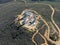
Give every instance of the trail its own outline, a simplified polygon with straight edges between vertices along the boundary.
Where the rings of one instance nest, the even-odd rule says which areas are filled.
[[[32,42],[36,45],[38,44],[34,41],[34,39],[37,33],[38,34],[39,32],[39,34],[45,41],[44,45],[45,44],[47,44],[47,42],[45,38],[40,34],[38,29],[37,29],[35,33],[33,34],[32,38]],[[39,29],[42,29],[45,25],[46,24],[42,25],[43,26]]]
[[[46,42],[40,45],[48,45],[47,41],[43,35],[42,36],[40,32],[39,34],[44,40]]]
[[[53,16],[54,16],[55,10],[50,4],[43,4],[49,6],[51,9],[52,10],[52,14],[51,14],[51,21],[52,23],[57,29],[59,33],[59,36],[60,36],[60,29],[58,26],[55,22],[53,18]],[[56,43],[60,41],[55,42],[49,39],[49,41],[57,45]],[[59,43],[58,44],[59,44]]]
[[[54,31],[52,34],[54,34],[56,31],[57,33],[57,31],[51,22],[50,21],[51,26]]]
[[[55,11],[55,10],[50,4],[38,3],[40,4],[49,6],[52,11],[51,18],[51,22],[57,29],[60,35],[60,31],[58,30],[60,30],[58,26],[55,22],[53,18]],[[51,42],[52,43],[56,44],[54,40],[53,42],[49,37],[50,32],[50,28],[47,22],[43,19],[41,15],[39,15],[39,16],[44,23],[45,23],[48,28],[47,30],[49,30],[45,33],[49,32],[48,33],[46,36],[47,40]],[[53,26],[53,28],[56,32],[56,28],[55,30]],[[34,12],[36,12],[38,14],[35,10]],[[37,31],[37,33],[38,33],[38,32]],[[35,34],[36,34],[36,33],[35,32]],[[39,32],[39,34],[40,34],[40,33]],[[35,35],[34,34],[34,36],[35,36]],[[36,43],[36,45],[37,45],[37,44]]]
[[[32,42],[36,45],[38,44],[34,41],[34,39],[35,37],[38,32],[38,30],[35,30],[37,31],[33,34],[32,38]]]

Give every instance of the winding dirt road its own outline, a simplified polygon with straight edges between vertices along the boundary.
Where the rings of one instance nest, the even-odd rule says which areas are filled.
[[[50,4],[39,3],[39,4],[46,5],[46,6],[49,6],[52,11],[52,14],[51,14],[51,24],[54,24],[52,25],[54,30],[57,31],[58,30],[59,36],[60,36],[60,29],[57,24],[55,23],[55,21],[54,21],[53,17],[55,12],[55,9]],[[50,28],[47,22],[46,22],[46,20],[42,18],[42,16],[38,14],[36,11],[33,12],[37,13],[43,22],[46,24],[47,28],[48,28],[47,31],[45,32],[46,33],[45,36],[49,42],[50,41],[51,43],[58,45],[60,41],[56,41],[56,42],[55,41],[53,41],[49,38],[49,34],[50,34]],[[36,45],[38,44],[34,41],[34,38],[38,32],[39,33],[39,35],[43,36],[38,31],[38,30],[33,34],[33,36],[32,36],[32,41]],[[46,39],[44,38],[45,41],[46,42],[46,45],[48,45]],[[36,3],[37,5],[38,3]],[[55,29],[54,27],[56,27]],[[44,43],[43,45],[45,45]],[[56,29],[58,29],[56,30]],[[60,40],[60,39],[59,39]],[[58,43],[57,42],[58,42]]]

